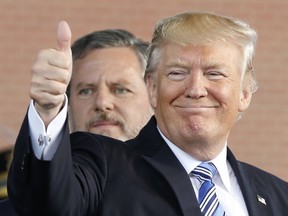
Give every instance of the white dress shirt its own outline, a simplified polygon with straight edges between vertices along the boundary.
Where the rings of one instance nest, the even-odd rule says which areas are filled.
[[[218,171],[216,175],[212,178],[216,188],[216,193],[220,203],[225,211],[226,215],[231,216],[249,216],[247,210],[245,202],[237,180],[229,162],[226,160],[227,156],[227,144],[225,146],[219,155],[214,159],[210,161],[215,165]],[[199,193],[200,183],[191,173],[202,161],[198,161],[190,155],[185,152],[169,141],[162,133],[158,127],[158,130],[162,137],[185,169],[190,178],[192,184],[197,198]]]

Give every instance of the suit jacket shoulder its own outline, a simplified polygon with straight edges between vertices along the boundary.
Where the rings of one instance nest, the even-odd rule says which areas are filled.
[[[232,167],[235,174],[240,187],[247,207],[250,215],[268,216],[273,215],[286,215],[288,211],[288,183],[276,176],[252,165],[236,160],[234,156],[230,150],[228,150],[228,159]]]

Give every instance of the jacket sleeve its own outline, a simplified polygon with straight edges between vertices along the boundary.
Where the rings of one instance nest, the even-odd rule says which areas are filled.
[[[36,215],[78,215],[88,215],[94,211],[101,198],[102,192],[104,188],[107,173],[106,156],[100,140],[97,136],[86,133],[80,132],[71,135],[71,144],[67,119],[63,131],[64,135],[52,160],[50,161],[44,161],[36,158],[31,147],[31,142],[29,134],[28,118],[26,114],[15,145],[13,160],[9,171],[8,180],[8,191],[9,197],[14,207],[19,215],[27,215],[31,216]],[[70,150],[73,145],[73,152]]]

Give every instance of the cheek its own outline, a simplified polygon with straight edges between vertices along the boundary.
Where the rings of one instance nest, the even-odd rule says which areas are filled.
[[[75,98],[71,98],[69,104],[70,111],[74,113],[78,111],[76,110],[80,110],[81,106],[81,102],[80,102]]]
[[[150,89],[150,100],[151,106],[155,109],[159,109],[161,105],[161,107],[165,107],[184,94],[184,83],[178,82],[172,82],[168,80],[162,77],[157,80],[157,87],[155,84],[154,87]]]
[[[230,85],[219,85],[217,86],[213,86],[210,89],[211,94],[220,102],[224,103],[228,103],[228,104],[232,102],[233,101],[238,101],[239,97],[239,90],[234,87]]]
[[[239,109],[239,108],[241,105],[241,93],[238,91],[237,91],[230,89],[230,91],[224,91],[222,94],[222,103],[226,105],[224,106],[231,111],[229,112],[235,113],[233,114],[238,115]]]
[[[80,120],[82,119],[80,118],[85,118],[85,113],[87,113],[87,110],[90,109],[91,105],[91,103],[89,103],[86,101],[73,100],[71,101],[70,102],[69,106],[72,116],[73,114],[74,118],[76,118]]]
[[[115,101],[114,106],[113,112],[116,113],[124,118],[135,118],[135,114],[139,113],[140,112],[146,107],[140,105],[142,104],[134,100],[117,100],[119,101]]]

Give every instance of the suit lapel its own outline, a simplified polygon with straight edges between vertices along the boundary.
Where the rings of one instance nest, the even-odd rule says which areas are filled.
[[[152,158],[148,156],[143,157],[156,169],[163,175],[170,185],[176,196],[179,204],[182,210],[183,214],[188,216],[195,215],[201,215],[200,209],[189,177],[184,169],[172,152],[167,148],[163,148]]]
[[[136,138],[127,142],[133,146],[143,154],[143,158],[160,173],[162,174],[169,184],[174,193],[177,198],[179,206],[182,210],[184,216],[188,215],[201,216],[200,209],[190,180],[185,170],[163,139],[157,130],[155,117],[152,117],[148,124],[144,127]],[[261,181],[257,181],[254,177],[253,173],[249,173],[245,167],[244,163],[238,162],[232,153],[229,148],[227,153],[228,160],[234,172],[242,192],[249,215],[258,216],[268,216],[273,215],[272,209],[268,206],[270,202],[269,195],[265,193],[265,186],[261,185]]]
[[[258,183],[256,179],[255,180],[255,175],[252,173],[247,172],[247,169],[245,169],[245,164],[238,161],[236,159],[230,150],[229,148],[228,150],[228,159],[231,166],[236,176],[237,180],[242,192],[249,215],[258,216],[269,216],[273,215],[272,209],[270,207],[270,203],[269,196],[270,195],[265,193],[265,186]]]
[[[182,210],[184,216],[192,215],[197,216],[201,216],[200,209],[190,179],[185,170],[181,164],[167,145],[160,135],[156,127],[156,121],[153,116],[149,123],[142,129],[140,133],[130,144],[132,145],[143,153],[143,158],[160,173],[162,174],[167,181],[171,187],[179,202],[178,203]]]

